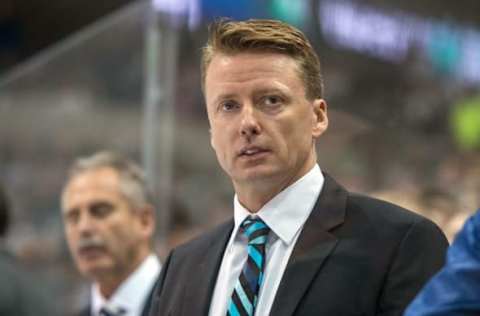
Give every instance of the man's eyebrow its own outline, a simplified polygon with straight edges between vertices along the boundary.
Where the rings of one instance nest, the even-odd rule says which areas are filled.
[[[237,95],[234,93],[224,93],[217,95],[212,101],[213,104],[215,104],[222,100],[231,99],[235,97]]]
[[[67,215],[73,212],[78,211],[79,208],[76,206],[74,207],[68,208],[66,209],[62,208],[62,213],[63,215]]]
[[[254,91],[253,94],[255,96],[259,95],[264,94],[272,93],[285,94],[285,93],[286,92],[281,89],[276,87],[272,87],[270,88],[262,88]]]
[[[113,203],[109,202],[110,201],[99,200],[95,200],[90,203],[89,204],[89,208],[101,206],[113,206]]]

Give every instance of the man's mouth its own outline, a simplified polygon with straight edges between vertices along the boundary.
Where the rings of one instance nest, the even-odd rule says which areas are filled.
[[[268,152],[268,150],[264,148],[253,146],[252,147],[248,147],[244,148],[239,152],[239,156],[242,157],[251,157]]]
[[[105,252],[105,248],[101,246],[85,246],[87,247],[83,247],[79,248],[78,253],[81,257],[87,258],[91,258],[99,256],[104,254]]]
[[[80,239],[77,246],[78,246],[77,251],[79,256],[86,258],[95,258],[95,257],[103,255],[106,251],[105,243],[99,238],[97,238],[91,237],[93,238],[88,238]]]

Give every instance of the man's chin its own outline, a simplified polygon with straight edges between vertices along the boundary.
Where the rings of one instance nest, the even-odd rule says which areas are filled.
[[[110,262],[105,262],[106,260],[102,261],[104,262],[95,262],[83,263],[79,268],[83,275],[93,279],[97,279],[102,276],[104,276],[109,273],[112,269],[112,264],[108,263]]]
[[[231,177],[237,182],[242,183],[259,183],[267,181],[270,181],[275,178],[280,173],[269,166],[258,166],[254,168],[249,168],[241,171],[235,177]]]

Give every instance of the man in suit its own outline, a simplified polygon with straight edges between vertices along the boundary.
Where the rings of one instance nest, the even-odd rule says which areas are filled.
[[[430,221],[392,204],[349,192],[321,170],[317,162],[315,142],[328,128],[327,104],[324,99],[319,60],[309,42],[300,31],[282,22],[269,20],[251,20],[238,22],[222,20],[211,25],[209,39],[202,56],[202,84],[211,131],[211,143],[221,166],[231,179],[235,190],[233,219],[196,239],[172,250],[165,263],[152,306],[151,316],[224,315],[290,316],[399,315],[423,284],[442,264],[447,242],[439,228]]]
[[[0,316],[25,316],[48,315],[53,316],[59,314],[50,297],[45,291],[45,286],[41,289],[37,286],[36,281],[33,275],[27,271],[7,248],[4,243],[6,238],[10,220],[10,208],[8,199],[6,194],[0,185]]]
[[[135,163],[115,153],[109,152],[100,152],[88,157],[78,159],[73,165],[62,194],[62,214],[67,242],[75,263],[82,274],[93,281],[91,288],[89,305],[79,315],[102,316],[118,315],[127,316],[147,315],[149,309],[152,292],[160,271],[160,262],[152,250],[152,240],[155,224],[153,207],[149,201],[143,172]]]

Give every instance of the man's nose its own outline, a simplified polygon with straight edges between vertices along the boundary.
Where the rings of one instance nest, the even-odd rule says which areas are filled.
[[[254,107],[250,105],[247,105],[242,108],[240,127],[240,134],[248,139],[252,137],[261,133],[261,127],[258,116],[259,114]]]
[[[78,231],[82,234],[88,234],[93,231],[95,224],[93,218],[87,213],[89,212],[84,212],[80,217],[78,223],[77,222],[77,227]]]

